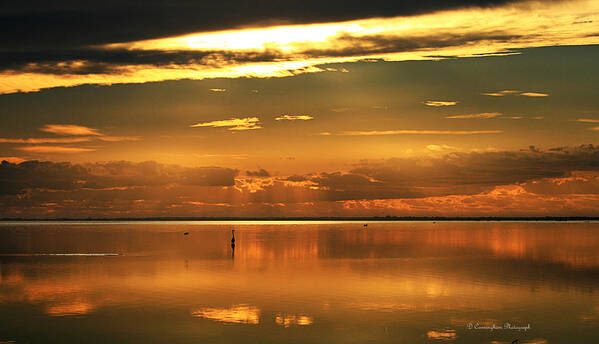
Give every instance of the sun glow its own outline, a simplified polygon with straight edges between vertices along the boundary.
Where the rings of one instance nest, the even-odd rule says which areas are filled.
[[[0,74],[0,94],[5,93],[37,91],[43,88],[87,84],[139,83],[164,80],[253,77],[282,77],[305,73],[327,71],[318,65],[369,60],[402,61],[409,60],[432,60],[450,57],[476,57],[494,55],[517,54],[513,49],[557,45],[578,45],[599,44],[598,24],[599,2],[587,0],[544,3],[534,1],[489,8],[469,8],[408,17],[376,18],[333,23],[281,26],[189,34],[182,36],[105,45],[92,48],[105,51],[151,52],[157,54],[187,54],[189,60],[160,56],[165,59],[158,64],[143,62],[112,66],[112,72],[93,74],[69,73],[70,69],[88,65],[90,61],[64,61],[55,63],[62,73],[31,72],[45,66],[34,63],[21,71],[7,71]]]

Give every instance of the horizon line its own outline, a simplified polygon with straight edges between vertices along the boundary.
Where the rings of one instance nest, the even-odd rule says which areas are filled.
[[[72,217],[50,218],[0,218],[0,222],[30,222],[41,221],[45,222],[74,221],[88,222],[93,221],[169,221],[196,221],[200,222],[205,221],[399,221],[490,221],[599,221],[599,216],[458,216],[454,217],[448,216],[376,216],[338,217],[325,216],[321,217],[90,217],[80,218]]]

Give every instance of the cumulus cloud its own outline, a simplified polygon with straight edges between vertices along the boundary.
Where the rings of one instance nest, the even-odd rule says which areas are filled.
[[[188,168],[175,165],[165,165],[150,161],[137,163],[122,161],[81,164],[29,161],[19,163],[1,162],[0,167],[0,194],[19,194],[24,193],[29,189],[75,190],[101,190],[136,187],[144,187],[178,185],[190,185],[207,187],[218,186],[234,186],[234,177],[238,174],[238,170],[219,167],[204,167]]]
[[[67,190],[71,190],[77,187],[77,181],[86,174],[85,168],[67,163],[61,163],[30,161],[22,162],[18,164],[3,161],[0,165],[0,194],[5,195],[14,195],[23,193],[26,189],[37,188]]]
[[[351,171],[366,175],[376,180],[390,184],[407,183],[423,187],[422,192],[437,192],[453,190],[460,190],[464,192],[463,187],[475,192],[480,192],[485,187],[518,183],[536,179],[566,177],[573,171],[599,171],[599,166],[594,161],[599,155],[599,149],[592,145],[584,145],[559,151],[542,151],[536,148],[518,152],[505,151],[491,152],[472,152],[468,153],[456,152],[439,157],[420,160],[416,159],[392,159],[381,161],[362,162]]]
[[[59,135],[68,136],[92,136],[97,135],[95,136],[103,135],[96,129],[78,125],[66,124],[48,124],[38,129],[44,132],[47,132]]]
[[[291,121],[298,120],[310,120],[314,119],[314,117],[310,115],[297,115],[283,114],[285,115],[281,115],[275,118],[275,120],[279,121],[282,120],[287,120]]]
[[[189,127],[228,127],[228,130],[234,131],[259,129],[263,127],[260,124],[260,119],[257,117],[247,117],[243,118],[232,118],[225,120],[220,120],[208,122],[203,122],[192,125]]]
[[[487,112],[485,113],[469,114],[459,115],[455,115],[447,116],[444,118],[453,119],[486,119],[498,117],[502,115],[501,113],[495,112]]]
[[[424,104],[428,106],[437,107],[452,106],[458,104],[458,102],[456,101],[436,101],[428,100],[430,101],[426,101]]]
[[[545,150],[535,147],[520,151],[456,152],[425,157],[399,158],[359,161],[346,171],[326,172],[274,177],[267,170],[247,171],[241,177],[237,170],[221,167],[204,167],[190,168],[153,162],[135,163],[126,161],[78,164],[30,161],[17,163],[3,162],[0,166],[0,215],[5,216],[44,216],[49,209],[56,216],[336,216],[366,216],[387,213],[395,215],[485,215],[592,215],[599,206],[599,149],[592,144],[573,147],[557,147]]]
[[[248,170],[246,171],[246,175],[252,177],[270,177],[270,173],[264,169],[258,169],[260,170],[252,171]]]

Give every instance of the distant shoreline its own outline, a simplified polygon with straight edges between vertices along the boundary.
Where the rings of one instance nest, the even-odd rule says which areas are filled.
[[[395,221],[399,222],[406,221],[467,221],[471,222],[482,221],[553,221],[557,222],[570,221],[599,221],[599,217],[581,217],[577,216],[567,217],[465,217],[402,217],[386,216],[384,217],[155,217],[109,218],[8,218],[0,218],[0,222],[64,222],[68,221],[79,222],[96,222],[101,221],[105,222],[120,221],[195,221],[203,222],[210,221],[314,221]]]

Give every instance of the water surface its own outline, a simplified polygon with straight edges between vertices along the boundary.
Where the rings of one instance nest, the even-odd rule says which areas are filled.
[[[245,222],[159,222],[69,223],[0,223],[0,342],[31,343],[443,343],[509,343],[518,338],[520,343],[591,343],[599,340],[599,230],[598,223],[442,222],[373,222],[368,224],[347,222]],[[235,251],[230,246],[232,228],[237,236]]]

